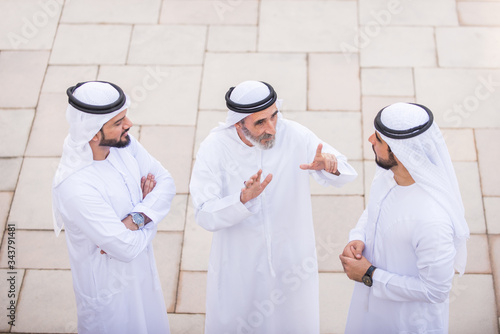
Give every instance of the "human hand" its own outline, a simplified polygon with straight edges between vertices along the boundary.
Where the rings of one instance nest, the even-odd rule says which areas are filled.
[[[340,172],[337,170],[338,164],[337,158],[333,154],[327,153],[322,153],[322,149],[323,145],[320,143],[317,148],[316,154],[312,163],[308,164],[300,164],[300,168],[304,170],[324,170],[328,172],[336,175],[340,175]]]
[[[364,250],[365,244],[360,240],[353,240],[346,245],[343,251],[342,255],[348,257],[355,259],[361,259],[363,250]]]
[[[154,175],[150,173],[146,176],[148,177],[144,176],[141,179],[141,187],[143,195],[143,199],[145,198],[147,194],[148,194],[153,190],[156,185],[156,181]]]
[[[339,257],[344,269],[344,271],[350,279],[358,282],[362,282],[362,278],[368,269],[372,264],[362,255],[360,259],[356,259],[343,255],[339,255]]]
[[[271,181],[272,179],[272,174],[268,174],[265,179],[261,182],[260,180],[262,172],[260,169],[257,173],[250,177],[250,179],[244,183],[245,187],[241,189],[240,197],[240,201],[244,204],[250,200],[260,195]]]

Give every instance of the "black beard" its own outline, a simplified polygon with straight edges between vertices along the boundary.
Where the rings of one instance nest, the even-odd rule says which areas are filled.
[[[122,148],[127,147],[130,143],[130,137],[127,133],[127,135],[124,140],[106,139],[103,132],[101,130],[102,136],[102,138],[99,144],[99,146],[104,146],[118,148]],[[129,131],[127,130],[126,132],[122,133],[122,135],[127,132]]]
[[[379,156],[376,156],[375,161],[378,166],[384,169],[388,170],[392,168],[392,167],[396,167],[398,165],[397,161],[396,161],[393,153],[391,152],[389,152],[389,158],[386,160],[382,160],[377,157]]]

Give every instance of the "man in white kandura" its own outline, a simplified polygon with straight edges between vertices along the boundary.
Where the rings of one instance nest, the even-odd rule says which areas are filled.
[[[68,89],[69,105],[65,114],[71,127],[65,140],[61,160],[53,182],[53,208],[55,229],[57,236],[64,225],[72,272],[74,292],[76,296],[79,333],[134,333],[169,333],[167,313],[157,271],[151,242],[157,232],[157,225],[168,213],[176,189],[169,173],[128,132],[132,124],[126,115],[130,100],[119,87],[111,83],[94,81],[81,83]]]
[[[226,122],[213,130],[200,146],[193,171],[190,186],[197,223],[207,230],[214,231],[208,271],[205,334],[268,333],[319,333],[318,276],[310,194],[310,174],[319,184],[341,186],[355,179],[358,173],[347,163],[346,158],[302,125],[282,118],[279,110],[281,103],[272,87],[266,83],[255,81],[244,81],[226,93],[226,104],[229,109]]]
[[[466,262],[466,241],[469,236],[469,230],[464,217],[464,210],[454,169],[444,140],[430,110],[424,106],[411,103],[396,103],[381,110],[375,118],[375,132],[369,139],[375,153],[378,168],[372,184],[368,206],[349,236],[349,241],[340,258],[348,277],[356,281],[349,311],[345,333],[448,333],[449,297],[455,270],[463,275]]]

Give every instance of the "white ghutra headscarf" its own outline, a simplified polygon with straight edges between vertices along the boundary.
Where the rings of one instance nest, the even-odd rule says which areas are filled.
[[[272,86],[264,82],[258,81],[244,81],[229,90],[226,95],[226,104],[228,108],[226,119],[224,123],[220,123],[218,127],[215,128],[211,131],[218,131],[229,127],[239,122],[254,112],[258,112],[264,110],[274,103],[275,103],[278,110],[278,117],[282,117],[280,112],[283,100],[277,99],[277,95]]]
[[[52,188],[54,228],[56,234],[58,236],[63,226],[63,222],[58,209],[60,202],[56,189],[61,183],[71,175],[81,169],[93,163],[93,154],[89,142],[99,131],[105,123],[129,107],[130,103],[129,97],[123,94],[120,88],[107,82],[91,81],[71,87],[67,90],[70,102],[66,110],[66,118],[70,126],[69,132],[68,136],[64,140],[62,156],[53,180]],[[101,108],[110,105],[114,106],[109,110]],[[96,107],[99,111],[93,112],[91,107]],[[115,104],[121,99],[123,100],[119,105]],[[83,106],[79,108],[79,103]],[[72,100],[78,103],[72,103]]]
[[[433,120],[432,113],[425,107],[417,104],[407,103],[395,103],[381,110],[374,121],[376,129],[398,159],[403,164],[417,184],[421,186],[438,203],[442,206],[449,216],[454,228],[454,240],[456,252],[454,267],[461,275],[464,273],[467,257],[466,242],[470,235],[469,229],[464,214],[464,208],[456,176],[448,150],[438,125]]]

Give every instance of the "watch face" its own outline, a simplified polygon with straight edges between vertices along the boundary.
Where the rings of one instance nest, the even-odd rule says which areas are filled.
[[[144,222],[144,217],[139,213],[133,213],[132,216],[132,218],[135,224],[140,225],[142,225]]]
[[[363,282],[366,286],[371,287],[372,285],[372,280],[370,276],[366,275],[362,277]]]

